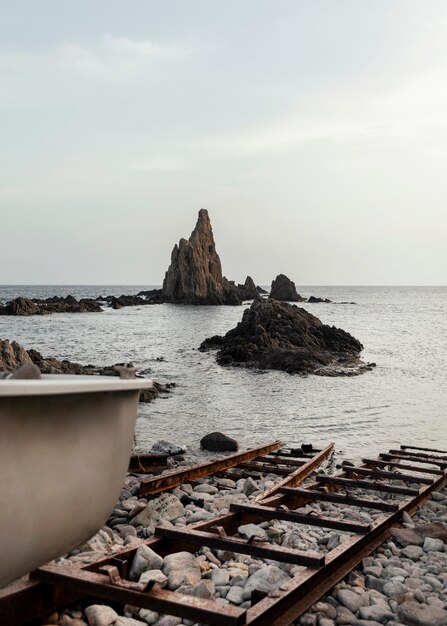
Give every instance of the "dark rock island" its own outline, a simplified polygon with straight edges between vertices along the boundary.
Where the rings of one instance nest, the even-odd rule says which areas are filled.
[[[230,365],[266,369],[274,369],[283,370],[289,373],[327,375],[325,376],[355,375],[371,369],[374,364],[366,364],[360,360],[359,355],[363,347],[360,342],[344,330],[323,324],[320,320],[303,309],[296,306],[272,300],[257,299],[244,313],[241,322],[224,336],[215,336],[205,340],[200,346],[199,350],[217,349],[217,362],[222,366]]]

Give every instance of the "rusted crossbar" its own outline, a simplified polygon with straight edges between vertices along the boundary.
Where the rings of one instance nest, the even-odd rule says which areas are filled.
[[[160,476],[142,479],[140,482],[139,496],[143,496],[149,494],[155,494],[175,487],[186,482],[214,474],[218,472],[226,470],[281,448],[282,443],[279,440],[272,443],[254,448],[225,457],[217,460],[206,462],[187,468],[179,469],[167,472]]]

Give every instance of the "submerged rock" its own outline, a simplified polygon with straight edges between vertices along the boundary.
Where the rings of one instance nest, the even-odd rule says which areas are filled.
[[[330,299],[326,298],[317,297],[313,296],[310,296],[308,299],[308,303],[331,303],[332,301]]]
[[[298,294],[296,290],[295,283],[283,274],[279,274],[273,281],[271,286],[270,297],[274,299],[279,301],[294,302],[298,302],[305,301],[305,298]]]
[[[237,441],[220,432],[214,432],[204,436],[200,442],[201,447],[206,450],[211,451],[238,451],[239,445]]]
[[[292,373],[327,375],[352,375],[360,373],[373,367],[360,361],[359,354],[363,348],[360,342],[344,330],[323,324],[320,320],[303,309],[293,305],[270,300],[254,300],[250,308],[245,310],[241,322],[224,336],[215,336],[204,341],[199,349],[203,351],[209,349],[218,349],[216,358],[219,364],[282,370]]]

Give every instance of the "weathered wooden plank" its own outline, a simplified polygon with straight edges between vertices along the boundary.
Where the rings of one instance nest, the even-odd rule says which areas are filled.
[[[295,511],[288,511],[281,509],[257,505],[249,505],[237,503],[230,504],[230,511],[242,513],[268,520],[276,519],[314,526],[330,528],[348,532],[361,533],[367,533],[371,525],[334,519],[324,516],[310,515],[299,513]]]
[[[328,493],[321,491],[304,489],[300,489],[283,487],[280,490],[282,494],[300,498],[306,501],[323,501],[342,504],[349,506],[354,506],[392,512],[398,510],[398,505],[394,503],[381,502],[363,498],[359,498],[352,496],[335,493]]]
[[[321,484],[326,484],[341,485],[348,488],[358,488],[368,490],[373,490],[404,495],[418,495],[419,490],[412,488],[399,487],[371,481],[350,479],[338,476],[330,476],[318,475],[316,477],[316,481]]]
[[[308,565],[314,567],[319,567],[324,564],[324,556],[310,551],[300,551],[254,540],[249,542],[244,539],[235,537],[222,537],[215,533],[186,529],[182,530],[160,527],[156,527],[155,532],[155,537],[160,537],[184,544],[191,543],[195,545],[205,546],[216,549],[226,550],[238,553],[251,555],[259,558],[270,559],[282,562],[300,565]]]

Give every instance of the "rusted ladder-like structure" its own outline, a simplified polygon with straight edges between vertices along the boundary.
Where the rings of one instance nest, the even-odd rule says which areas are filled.
[[[157,528],[155,537],[144,542],[162,556],[184,550],[194,553],[201,545],[304,566],[287,584],[267,595],[254,590],[251,598],[252,606],[247,609],[183,595],[177,592],[153,587],[149,589],[128,580],[126,575],[137,548],[129,548],[81,569],[50,564],[35,571],[31,576],[48,590],[52,588],[70,590],[71,594],[85,595],[115,603],[129,604],[183,617],[200,623],[221,626],[284,626],[291,623],[330,589],[389,536],[391,527],[400,524],[404,510],[411,514],[433,491],[441,489],[447,484],[447,451],[403,447],[364,460],[358,466],[344,465],[336,476],[319,473],[311,483],[303,487],[300,483],[332,452],[332,445],[314,455],[271,490],[248,504],[233,503],[229,514],[180,529]],[[276,519],[300,524],[336,529],[350,534],[341,544],[326,553],[290,549],[272,543],[246,540],[233,535],[241,524]],[[324,502],[379,511],[380,515],[370,524],[340,519],[338,515],[312,515],[294,510],[312,502]],[[364,492],[377,492],[378,497],[365,496]],[[283,451],[276,456],[289,457]],[[384,499],[383,494],[395,500]]]

